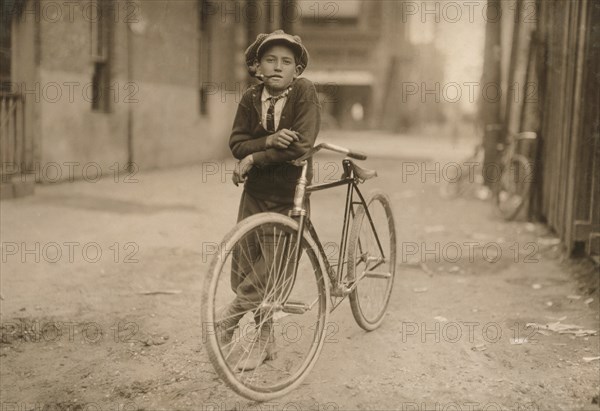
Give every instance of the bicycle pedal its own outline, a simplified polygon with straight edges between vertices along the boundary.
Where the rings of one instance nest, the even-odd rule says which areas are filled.
[[[288,301],[283,305],[282,310],[284,313],[295,314],[303,314],[308,311],[310,310],[310,306],[304,303],[295,301]]]

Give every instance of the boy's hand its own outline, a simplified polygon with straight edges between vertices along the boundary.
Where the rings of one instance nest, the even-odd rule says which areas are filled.
[[[237,187],[239,183],[245,182],[247,173],[249,172],[253,165],[253,155],[248,155],[237,163],[234,171],[232,177],[232,181]]]
[[[267,137],[266,144],[266,148],[271,148],[286,149],[291,143],[295,141],[299,141],[299,137],[296,132],[286,129],[282,129]]]

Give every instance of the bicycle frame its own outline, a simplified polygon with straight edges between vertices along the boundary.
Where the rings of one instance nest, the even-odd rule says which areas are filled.
[[[297,184],[294,200],[294,206],[289,215],[298,221],[298,228],[296,244],[300,244],[305,228],[307,228],[309,233],[316,243],[331,283],[331,295],[335,297],[344,297],[351,293],[359,282],[355,281],[350,287],[345,287],[342,282],[348,241],[350,221],[355,215],[354,205],[363,205],[378,246],[384,261],[386,257],[377,233],[365,199],[360,190],[349,159],[342,160],[344,175],[338,181],[307,186],[307,175],[308,161],[303,161],[302,166],[302,172]],[[336,187],[347,185],[345,208],[338,259],[337,269],[336,273],[326,255],[319,237],[306,212],[305,203],[306,194]],[[296,277],[301,248],[296,246],[293,261],[293,276]],[[354,201],[354,192],[358,195],[360,201]],[[336,304],[332,309],[337,308]],[[380,262],[377,266],[384,263]]]

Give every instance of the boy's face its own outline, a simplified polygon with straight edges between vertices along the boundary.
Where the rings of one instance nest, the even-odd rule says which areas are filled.
[[[280,45],[273,45],[267,49],[261,58],[256,72],[264,74],[263,81],[268,91],[272,94],[284,91],[289,85],[298,75],[300,66],[296,66],[294,54],[290,48]]]

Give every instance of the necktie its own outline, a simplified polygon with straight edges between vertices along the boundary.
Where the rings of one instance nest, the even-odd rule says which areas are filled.
[[[267,99],[270,101],[266,116],[266,121],[267,131],[271,132],[275,132],[275,114],[274,116],[275,105],[277,101],[287,96],[289,92],[289,88],[286,91],[279,95],[270,97]]]

